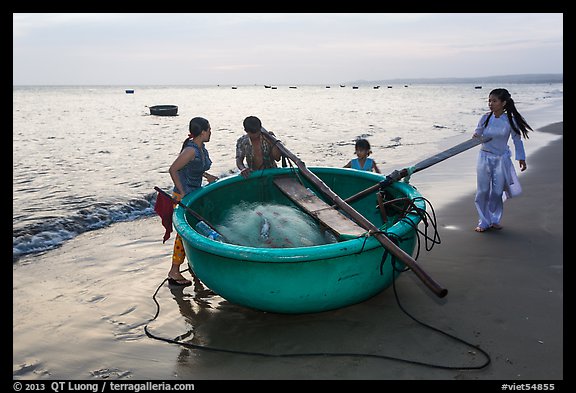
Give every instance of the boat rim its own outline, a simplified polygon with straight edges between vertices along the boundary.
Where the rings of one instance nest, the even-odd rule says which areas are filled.
[[[173,224],[178,234],[186,241],[192,242],[194,247],[204,252],[222,257],[260,263],[274,263],[311,262],[316,260],[347,256],[383,246],[374,236],[363,236],[334,243],[302,247],[286,248],[259,248],[219,242],[208,238],[195,231],[186,218],[185,208],[178,206],[174,209]],[[184,197],[181,202],[186,206],[190,206],[192,202],[212,192],[216,188],[246,180],[240,175],[226,177],[205,186],[195,192]],[[376,173],[346,168],[324,167],[308,167],[313,172],[354,172],[354,175],[378,182],[384,180],[384,176]],[[412,230],[420,221],[420,217],[413,213],[406,217],[412,221],[412,225],[402,220],[388,228],[387,232],[402,236]],[[416,189],[407,183],[401,182],[394,182],[389,186],[397,189],[411,199],[423,197]],[[254,173],[250,176],[265,176],[286,174],[295,170],[291,168],[276,168]],[[420,208],[425,208],[425,201],[416,199],[415,204]]]

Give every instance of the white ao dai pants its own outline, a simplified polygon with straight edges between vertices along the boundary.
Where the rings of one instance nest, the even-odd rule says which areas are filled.
[[[512,163],[509,149],[504,155],[497,155],[480,149],[477,162],[477,190],[475,198],[475,204],[479,217],[478,226],[485,229],[494,224],[499,224],[503,213],[503,203],[505,199],[520,194],[521,188]]]

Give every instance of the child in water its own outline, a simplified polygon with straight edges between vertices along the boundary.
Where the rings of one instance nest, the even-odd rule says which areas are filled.
[[[372,171],[377,173],[381,173],[376,163],[373,159],[369,158],[369,155],[372,153],[370,143],[365,139],[357,139],[355,146],[355,153],[358,158],[353,159],[347,163],[344,167],[349,168],[360,170],[368,171]]]

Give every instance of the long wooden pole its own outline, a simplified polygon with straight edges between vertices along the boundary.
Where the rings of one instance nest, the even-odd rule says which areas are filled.
[[[309,170],[303,162],[286,148],[284,147],[282,143],[262,127],[262,134],[271,141],[274,146],[277,146],[281,153],[290,159],[296,164],[303,176],[304,176],[317,186],[320,191],[334,202],[342,210],[352,217],[361,227],[371,232],[374,237],[393,255],[414,271],[418,278],[440,298],[447,296],[447,289],[441,286],[428,275],[416,262],[413,258],[379,231],[377,227],[353,208],[327,186],[322,180]]]

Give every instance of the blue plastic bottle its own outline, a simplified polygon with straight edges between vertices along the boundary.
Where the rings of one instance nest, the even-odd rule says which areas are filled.
[[[224,242],[222,235],[215,231],[203,221],[199,221],[196,225],[195,227],[198,233],[199,233],[206,237],[216,241],[223,242]]]

